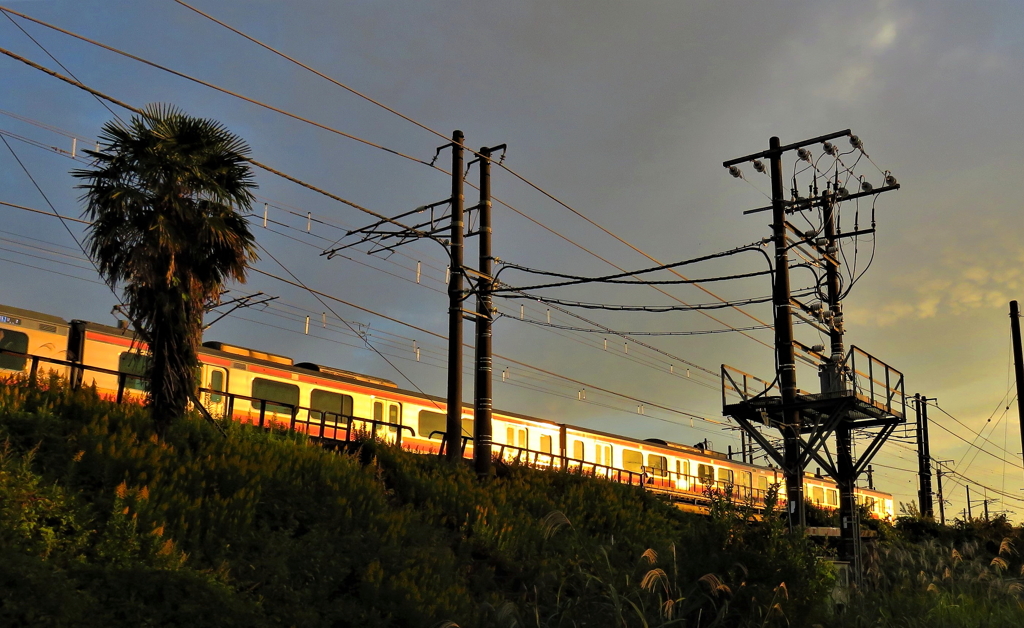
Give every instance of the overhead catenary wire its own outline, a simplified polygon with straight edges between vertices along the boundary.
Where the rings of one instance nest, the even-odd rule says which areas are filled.
[[[224,93],[317,127],[413,161],[424,164],[442,172],[446,172],[443,168],[439,168],[430,163],[368,141],[286,111],[236,93],[136,56],[16,11],[0,6],[0,11],[6,11],[23,18],[115,53],[138,61]],[[595,222],[516,172],[499,163],[509,173],[627,246],[656,263],[661,264],[658,260]],[[493,195],[492,201],[502,205],[588,253],[622,271],[621,267],[561,234]],[[256,164],[272,173],[279,175],[307,188],[327,195],[347,204],[351,204],[324,191],[261,164]],[[0,50],[4,53],[49,73],[54,76],[58,75],[8,51]],[[738,307],[733,307],[736,311],[769,328],[772,326]],[[772,345],[745,332],[740,334],[771,350]],[[717,299],[722,298],[695,282],[697,288]],[[730,326],[729,324],[708,313],[703,314],[721,325]],[[658,288],[654,288],[667,296],[685,304],[682,300]],[[688,279],[675,270],[669,270],[682,279]],[[432,130],[431,132],[447,139],[444,135]]]
[[[561,277],[568,281],[530,286],[522,286],[506,289],[515,291],[568,286],[592,283],[612,283],[624,278],[656,272],[699,263],[750,251],[760,251],[760,242],[715,253],[649,268],[641,269],[597,277],[582,277],[549,271],[533,269],[512,263],[503,262],[503,269],[514,269],[533,274]],[[644,285],[652,283],[641,279],[635,279],[626,283],[636,283]],[[754,276],[771,273],[771,269],[754,274],[745,276]],[[725,278],[715,278],[711,281],[718,281]],[[684,280],[692,283],[694,280]]]
[[[90,93],[106,99],[131,111],[144,115],[143,111],[138,109],[82,84],[76,80],[61,76],[60,74],[32,62],[6,50],[0,49],[4,53],[31,66]],[[283,177],[291,181],[375,216],[379,215],[342,198],[325,191],[253,160],[249,159],[250,163]],[[730,327],[727,323],[705,314],[717,322]],[[682,303],[677,297],[663,293],[674,299]]]
[[[571,307],[586,309],[629,312],[663,313],[670,312],[684,312],[727,308],[736,305],[748,305],[772,302],[773,296],[755,297],[717,303],[709,303],[673,306],[657,305],[641,305],[613,304],[572,301],[525,293],[520,294],[502,294],[496,295],[508,299],[527,299],[548,304],[556,304]],[[793,297],[807,296],[815,293],[815,288],[807,288],[791,292]]]
[[[693,367],[696,372],[706,373],[717,381],[717,374],[711,370],[672,354],[634,339],[629,341],[639,346],[663,355],[678,364],[683,364]],[[51,217],[60,218],[57,214],[15,204],[0,201],[0,205],[6,205],[18,209]],[[619,354],[614,355],[659,371],[665,371],[664,367],[658,367],[648,362],[641,360],[634,354]],[[717,386],[679,374],[678,377],[701,386],[717,389]],[[590,320],[559,308],[554,308],[560,311],[590,324],[597,324]],[[302,240],[268,228],[268,231],[302,244]],[[65,219],[88,225],[88,221],[65,217]],[[347,302],[342,303],[358,309],[357,305]],[[584,340],[566,336],[570,339],[581,343]],[[588,345],[597,350],[600,345]],[[262,273],[260,269],[251,269],[255,272]],[[423,286],[433,290],[438,291],[438,289],[427,286]],[[310,243],[305,243],[316,249],[317,247]],[[380,270],[373,267],[369,267],[374,270]],[[558,330],[550,330],[556,332]]]
[[[367,101],[425,130],[446,141],[448,136],[386,105],[311,67],[210,15],[195,8],[181,0],[174,0],[183,6],[224,27],[271,52],[301,67]],[[592,219],[516,171],[512,169],[501,160],[496,164],[514,177],[622,244],[657,264],[663,263]],[[771,328],[770,325],[739,308],[734,309],[761,324]],[[693,284],[713,298],[720,298],[716,294],[698,284]],[[682,279],[688,279],[671,268],[672,274],[676,274]],[[475,151],[469,151],[480,158],[486,158]],[[760,343],[770,347],[766,342],[750,337]]]

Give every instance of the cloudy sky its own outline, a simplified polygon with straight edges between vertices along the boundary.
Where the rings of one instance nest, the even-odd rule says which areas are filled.
[[[1011,390],[1008,300],[1024,298],[1024,224],[1015,200],[1024,153],[1020,120],[1023,4],[1008,2],[505,2],[295,2],[195,0],[196,6],[442,134],[461,128],[470,147],[508,143],[506,165],[582,214],[588,221],[502,171],[494,172],[495,216],[495,255],[523,266],[593,276],[653,265],[700,256],[755,242],[769,233],[767,214],[743,215],[743,210],[764,205],[768,179],[745,166],[743,181],[728,176],[721,161],[764,149],[773,134],[786,143],[851,127],[870,154],[855,170],[877,186],[888,169],[904,187],[877,199],[874,258],[869,237],[858,243],[857,271],[867,270],[846,301],[847,340],[905,373],[908,391],[936,397],[943,411],[932,409],[932,453],[974,481],[1018,497],[1021,489],[1020,435]],[[442,139],[256,46],[172,1],[4,1],[5,6],[414,158],[406,159],[140,64],[18,18],[13,19],[83,82],[133,105],[170,102],[195,115],[216,118],[249,142],[256,159],[375,211],[391,215],[447,198],[450,182],[426,165]],[[517,321],[520,302],[500,302],[505,317],[495,325],[496,366],[508,375],[495,385],[497,407],[606,430],[691,443],[708,438],[718,450],[739,443],[723,416],[717,372],[722,363],[772,379],[771,330],[637,339],[555,330]],[[430,332],[446,334],[443,251],[436,243],[416,243],[389,258],[367,256],[364,249],[327,261],[318,252],[369,216],[260,171],[257,215],[268,205],[269,230],[256,223],[259,242],[308,286]],[[256,274],[236,294],[260,292],[279,297],[266,311],[247,310],[215,324],[208,337],[373,374],[443,395],[445,344],[434,336],[335,302],[328,304],[394,364],[394,369],[341,323],[309,293]],[[88,146],[112,115],[90,96],[7,57],[0,58],[0,130],[58,212],[77,216],[82,209],[69,170],[86,164],[46,147]],[[0,303],[111,324],[113,301],[58,220],[0,206]],[[652,305],[766,296],[771,287],[764,277],[706,285],[715,297],[693,286],[576,288],[549,292],[564,299]],[[769,305],[732,310],[636,314],[579,311],[580,316],[615,330],[700,331],[753,326],[772,319]],[[905,502],[916,497],[916,459],[907,442],[892,441],[876,459],[875,484]],[[5,147],[0,146],[0,201],[46,210],[46,202]],[[56,63],[9,19],[0,17],[0,46],[57,70]],[[690,278],[763,270],[763,257],[749,253],[681,269]],[[844,206],[844,229],[869,226],[871,203]],[[965,507],[963,488],[947,477],[950,515]],[[552,309],[552,323],[591,328],[593,324]],[[993,508],[1024,512],[1022,501],[995,495]],[[526,318],[547,322],[547,306],[526,302]],[[266,255],[257,268],[281,276],[289,273]],[[525,286],[531,276],[506,270],[501,279]],[[801,388],[814,389],[813,372],[801,372]],[[804,327],[797,336],[808,345],[820,340]],[[807,285],[805,273],[793,275],[795,289]]]

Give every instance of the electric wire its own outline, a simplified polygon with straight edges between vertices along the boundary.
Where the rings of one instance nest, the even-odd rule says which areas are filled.
[[[156,68],[265,108],[272,110],[297,120],[305,122],[356,141],[445,172],[443,168],[437,168],[429,163],[307,119],[297,115],[236,93],[136,56],[10,9],[0,6],[0,11],[8,12],[46,27]],[[657,264],[663,263],[592,220],[556,197],[503,164],[497,164],[513,176],[628,247]],[[623,269],[609,261],[556,232],[496,197],[492,197],[493,201],[507,207],[516,213],[541,226],[618,269]],[[261,164],[255,164],[267,171],[362,210],[369,211],[351,203]],[[57,74],[8,51],[0,49],[5,54],[42,70],[58,78],[62,78]],[[739,308],[733,308],[738,312],[770,328],[769,324]],[[741,334],[770,349],[771,345],[742,331]],[[699,289],[715,298],[719,296],[698,284],[693,284]],[[705,315],[721,325],[729,325],[706,312]],[[688,279],[676,271],[669,270],[681,279]],[[684,303],[683,301],[658,289],[669,297]],[[432,130],[430,131],[441,137],[447,137]],[[119,105],[123,103],[112,101]],[[377,215],[380,220],[384,217]]]

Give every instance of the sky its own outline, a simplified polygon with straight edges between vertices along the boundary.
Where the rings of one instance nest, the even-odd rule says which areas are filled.
[[[975,499],[992,487],[990,510],[1024,513],[1020,431],[1012,386],[1008,301],[1024,297],[1024,229],[1016,198],[1024,147],[1018,115],[1024,89],[1023,4],[1010,2],[586,2],[359,2],[195,0],[195,6],[445,136],[461,128],[470,148],[507,143],[505,165],[575,210],[571,211],[498,167],[492,177],[494,205],[494,253],[501,261],[587,277],[694,258],[749,244],[769,235],[769,214],[742,214],[767,203],[768,178],[743,165],[744,179],[731,178],[721,162],[766,149],[771,135],[787,143],[849,128],[860,137],[869,156],[855,171],[877,187],[890,170],[902,186],[875,202],[876,234],[857,241],[857,272],[865,271],[844,302],[847,340],[905,374],[906,391],[939,399],[930,412],[932,457],[969,479]],[[12,19],[85,84],[135,106],[169,102],[191,114],[218,120],[248,142],[256,159],[373,211],[393,215],[448,198],[451,179],[425,165],[445,140],[265,50],[172,1],[1,0],[2,5],[407,156],[395,155],[154,69],[16,17]],[[403,387],[445,394],[445,344],[428,332],[446,335],[445,252],[436,242],[414,242],[390,257],[367,255],[365,244],[329,261],[319,252],[372,217],[264,172],[257,172],[256,236],[268,254],[255,266],[424,331],[330,300],[331,312],[307,291],[255,273],[231,295],[262,293],[278,298],[265,309],[243,309],[213,325],[206,337],[392,379]],[[518,321],[520,301],[499,300],[504,317],[495,323],[495,407],[641,438],[654,437],[691,444],[708,438],[717,450],[739,447],[738,432],[721,411],[720,364],[773,379],[772,330],[677,336],[620,336],[553,329]],[[0,130],[38,185],[38,190],[6,147],[0,146],[0,201],[48,210],[45,198],[63,215],[79,216],[83,207],[69,171],[88,165],[54,149],[88,148],[113,116],[91,96],[8,57],[0,57]],[[114,301],[59,220],[0,205],[0,303],[111,324]],[[691,304],[767,296],[771,283],[760,277],[704,285],[714,296],[694,286],[565,288],[545,292],[561,299],[640,305]],[[769,303],[700,313],[625,313],[573,310],[588,320],[618,331],[709,331],[771,322]],[[875,459],[874,483],[903,503],[917,499],[912,426],[900,429]],[[763,271],[764,257],[746,253],[679,269],[690,278]],[[57,64],[8,18],[0,18],[0,46],[59,71]],[[950,518],[966,507],[963,478],[944,478]],[[871,202],[844,206],[844,229],[868,228]],[[526,301],[525,318],[546,324],[549,306]],[[552,323],[590,329],[595,325],[551,309]],[[500,279],[522,287],[539,278],[509,269]],[[816,345],[817,333],[798,325],[797,339]],[[799,372],[801,388],[816,388],[813,371]],[[805,288],[809,275],[795,272],[793,288]],[[476,243],[470,240],[466,257],[475,263]],[[476,190],[466,187],[467,206],[476,202]]]

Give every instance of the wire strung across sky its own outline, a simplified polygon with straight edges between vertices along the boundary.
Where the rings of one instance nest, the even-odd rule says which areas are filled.
[[[679,330],[665,331],[632,331],[610,330],[606,328],[587,328],[568,326],[529,319],[521,319],[505,314],[499,313],[498,318],[506,318],[538,326],[585,333],[594,333],[603,334],[610,333],[621,336],[693,336],[756,330],[766,328],[762,326],[752,326],[741,328],[735,328],[683,331]]]
[[[131,106],[116,99],[91,88],[74,79],[70,79],[13,53],[0,48],[0,52],[25,63],[32,67],[79,88],[84,90],[97,97],[102,98],[136,113],[144,116],[144,111]],[[389,220],[372,211],[362,207],[352,202],[330,193],[269,167],[254,160],[248,159],[254,165],[314,191],[364,212],[374,216],[385,220]],[[735,330],[736,328],[712,316],[705,314],[717,322]],[[659,291],[681,303],[686,303],[679,299],[660,290]],[[671,355],[659,350],[659,352],[664,353],[671,357],[676,357]],[[742,330],[738,330],[744,335],[748,335]],[[649,348],[653,348],[648,345],[642,345]],[[62,29],[57,29],[63,32],[67,32]],[[92,40],[85,39],[88,41],[92,44]],[[684,360],[679,360],[683,362],[690,363]],[[619,267],[607,262],[617,268]],[[762,345],[764,343],[758,340]]]
[[[316,122],[248,97],[239,94],[112,47],[8,8],[0,7],[0,11],[7,12],[99,47],[234,97],[350,139],[412,161],[423,164],[448,174],[444,169],[419,159]],[[310,67],[300,63],[267,45],[200,11],[192,9],[198,13],[300,66],[421,127],[440,137],[446,136],[374,100]],[[499,165],[510,174],[623,244],[655,263],[661,263],[655,258],[594,221],[529,180],[499,162]],[[535,219],[493,195],[493,202],[502,205],[544,229],[617,269],[624,271],[621,267]],[[315,187],[259,164],[260,167],[319,193],[372,214],[367,210]],[[57,74],[10,52],[0,49],[4,53],[59,78]],[[734,307],[736,311],[769,328],[772,326],[743,309]],[[772,345],[746,333],[740,333],[770,350]],[[695,282],[694,286],[718,300],[722,298]],[[727,323],[705,312],[704,315],[722,325],[732,327]],[[685,302],[659,288],[651,287],[681,303]],[[688,279],[673,269],[668,270],[682,279]],[[79,82],[65,79],[68,82],[84,88]],[[86,88],[91,93],[98,95],[94,90]]]
[[[627,277],[631,277],[675,268],[730,256],[743,252],[756,251],[765,254],[759,242],[728,250],[659,266],[598,277],[587,277],[570,275],[549,271],[533,269],[521,266],[517,264],[502,262],[503,266],[501,270],[514,269],[533,274],[561,277],[567,281],[536,285],[502,288],[498,288],[494,292],[509,291],[522,291],[594,283],[624,283],[644,285],[660,283],[637,279],[626,281],[618,281]],[[772,273],[769,257],[769,268],[756,274],[768,274]],[[739,277],[719,277],[710,279],[716,281]],[[685,282],[694,284],[695,280],[686,279]],[[743,275],[744,277],[757,275]]]
[[[503,294],[495,295],[507,299],[526,299],[548,304],[556,304],[571,307],[587,309],[613,311],[657,313],[694,311],[720,309],[739,305],[742,306],[772,302],[773,296],[757,297],[730,301],[719,303],[711,303],[684,305],[679,306],[610,304],[572,301],[525,293],[520,294]],[[801,297],[814,294],[817,290],[813,287],[792,291],[792,297]]]

